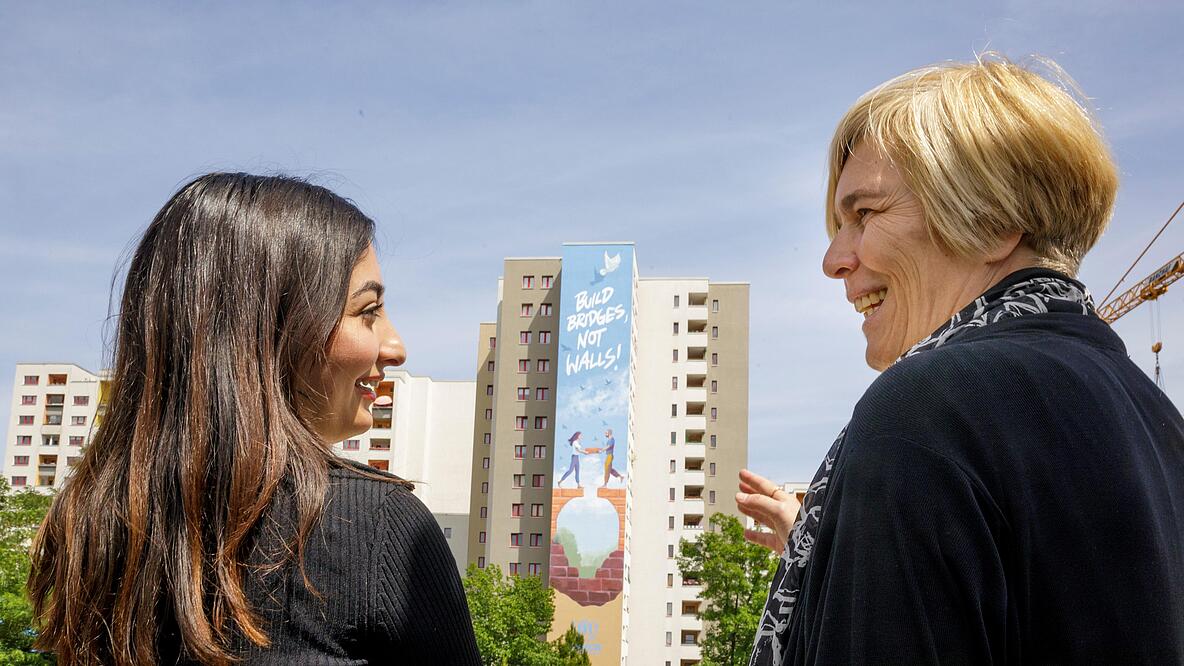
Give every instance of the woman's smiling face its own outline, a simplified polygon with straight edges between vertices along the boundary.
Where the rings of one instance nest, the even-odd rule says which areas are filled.
[[[872,368],[883,371],[911,346],[924,338],[991,285],[986,259],[962,258],[949,254],[936,244],[929,233],[921,204],[891,161],[866,142],[859,143],[849,157],[835,188],[836,231],[822,263],[826,276],[844,280],[847,298],[864,317],[863,329],[867,342],[866,361]]]
[[[370,408],[376,397],[375,391],[386,367],[402,365],[406,359],[406,352],[401,339],[388,317],[383,303],[384,287],[374,247],[370,246],[354,267],[351,275],[345,307],[335,332],[326,348],[326,363],[314,385],[320,396],[319,403],[309,410],[309,418],[319,436],[327,443],[335,443],[369,430],[373,424]]]

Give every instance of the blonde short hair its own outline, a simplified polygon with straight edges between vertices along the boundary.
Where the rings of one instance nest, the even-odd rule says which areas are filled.
[[[830,146],[826,215],[828,232],[833,236],[838,228],[833,196],[843,167],[858,143],[868,141],[891,159],[923,206],[931,237],[946,250],[966,257],[986,252],[1005,236],[1019,231],[1044,264],[1074,276],[1085,253],[1095,244],[1110,219],[1118,183],[1116,166],[1090,113],[1074,97],[1078,87],[1052,61],[1040,60],[1056,78],[1056,83],[994,54],[983,54],[973,63],[950,63],[917,69],[895,78],[864,94],[841,118]]]

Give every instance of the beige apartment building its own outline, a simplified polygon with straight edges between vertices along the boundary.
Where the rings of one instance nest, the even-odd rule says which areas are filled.
[[[99,412],[103,384],[99,376],[77,365],[69,363],[18,363],[15,370],[5,447],[4,475],[14,489],[33,488],[42,492],[61,487],[72,465],[80,458],[82,449],[89,441]]]
[[[557,590],[555,634],[573,622],[584,635],[593,664],[698,664],[703,629],[697,581],[681,579],[675,559],[680,539],[696,539],[714,512],[738,513],[733,500],[738,471],[747,464],[749,284],[712,282],[705,278],[639,278],[632,266],[632,243],[565,244],[563,257],[507,258],[498,286],[497,321],[480,324],[477,354],[468,558],[479,566],[497,565],[511,573],[539,575]],[[579,519],[592,524],[604,518],[597,506],[615,506],[619,519],[614,551],[601,561],[573,563],[561,513],[580,502]],[[573,354],[616,324],[624,342],[590,347],[583,366],[573,362]],[[584,371],[622,356],[617,384],[611,374],[591,382]],[[597,292],[615,269],[614,259],[634,274]],[[625,406],[627,416],[617,422],[595,416]],[[566,274],[593,286],[561,288]],[[588,312],[594,320],[607,312],[610,316],[579,332]],[[607,456],[616,439],[617,456]]]

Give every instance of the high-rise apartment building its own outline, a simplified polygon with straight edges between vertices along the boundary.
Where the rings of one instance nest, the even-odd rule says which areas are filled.
[[[738,513],[733,500],[738,472],[747,462],[748,362],[748,284],[711,282],[704,278],[638,278],[631,243],[565,244],[562,257],[505,260],[496,322],[480,325],[474,419],[469,561],[480,566],[496,564],[513,574],[542,576],[556,591],[555,635],[573,624],[582,632],[593,664],[697,664],[702,627],[697,581],[681,579],[675,559],[680,539],[697,539],[713,512]]]
[[[103,383],[98,375],[76,365],[68,363],[18,363],[16,366],[5,446],[5,476],[13,488],[32,488],[43,491],[61,487],[72,465],[80,458],[82,449],[89,441],[100,407]]]

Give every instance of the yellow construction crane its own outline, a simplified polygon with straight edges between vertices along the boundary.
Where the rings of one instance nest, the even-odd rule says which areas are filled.
[[[1110,324],[1145,302],[1154,302],[1167,291],[1169,286],[1184,276],[1184,253],[1179,254],[1147,277],[1115,298],[1110,298],[1129,274],[1184,206],[1183,201],[1168,219],[1151,241],[1106,297],[1097,311],[1098,316]],[[1152,316],[1155,339],[1151,347],[1155,357],[1155,371],[1154,376],[1156,384],[1163,388],[1163,380],[1159,360],[1159,353],[1164,349],[1157,323],[1158,319],[1158,312],[1153,310]]]

